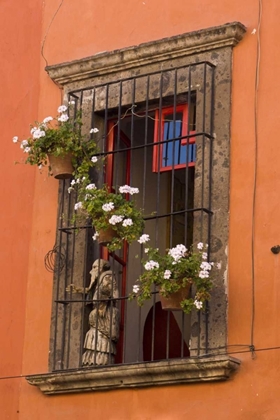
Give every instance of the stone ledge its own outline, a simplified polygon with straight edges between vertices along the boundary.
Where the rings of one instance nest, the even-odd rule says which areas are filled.
[[[243,37],[246,31],[245,26],[238,22],[234,22],[219,26],[183,34],[151,42],[140,44],[140,45],[109,52],[100,53],[93,56],[70,62],[45,67],[46,71],[54,81],[62,86],[69,83],[81,81],[87,79],[138,68],[143,66],[192,55],[225,47],[234,47]]]
[[[26,377],[29,384],[36,386],[45,394],[55,394],[110,390],[117,389],[144,387],[214,381],[226,381],[237,370],[240,364],[240,360],[227,356],[217,356],[213,357],[193,358],[126,365],[122,365],[107,367],[100,367],[89,369],[82,369],[75,371],[69,371],[46,374],[30,375]]]

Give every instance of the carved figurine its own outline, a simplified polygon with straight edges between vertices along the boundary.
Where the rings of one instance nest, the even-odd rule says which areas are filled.
[[[100,259],[94,262],[90,272],[91,276],[91,281],[89,287],[85,288],[81,287],[76,287],[73,283],[66,288],[66,291],[76,293],[85,293],[89,296],[92,296],[93,305],[93,309],[90,313],[89,318],[89,322],[90,328],[86,334],[84,345],[85,351],[82,357],[82,366],[114,364],[116,352],[116,345],[119,338],[119,312],[115,301],[119,296],[116,280],[114,274],[110,269],[110,265],[108,261]]]

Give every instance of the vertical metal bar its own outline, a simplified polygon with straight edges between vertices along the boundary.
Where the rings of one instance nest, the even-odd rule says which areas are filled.
[[[141,316],[142,314],[141,307],[139,307],[138,312],[138,322],[137,320],[138,325],[137,329],[138,333],[138,340],[137,353],[137,357],[136,361],[139,362],[140,360],[141,347],[140,347],[142,343],[141,342]]]
[[[189,137],[188,138],[187,136],[186,149],[186,159],[185,180],[185,209],[189,209],[189,201],[188,203],[189,197],[189,168],[188,164],[189,156]],[[189,136],[190,132],[190,117],[191,95],[191,87],[192,83],[191,78],[191,72],[192,68],[190,65],[188,68],[188,97],[187,102],[188,110],[187,131],[187,135]],[[188,244],[188,219],[191,215],[187,212],[186,211],[184,216],[185,222],[185,229],[184,234],[185,244]]]
[[[84,332],[85,312],[85,303],[83,303],[81,309],[81,325],[80,346],[79,363],[80,367],[82,363],[82,358],[84,342]],[[88,232],[86,229],[85,236],[84,259],[84,263],[83,288],[82,300],[85,301],[86,298],[85,287],[86,289],[87,275],[85,268],[87,267],[87,258],[88,238]],[[80,108],[81,114],[83,111],[83,99],[84,91],[81,92],[80,101]]]
[[[149,98],[150,80],[150,76],[147,76],[146,95],[145,117],[145,124],[144,147],[144,153],[143,182],[143,188],[142,205],[144,209],[145,207],[146,187],[146,181],[147,175],[146,177],[147,171],[147,153],[148,133],[149,112]],[[153,148],[152,151],[154,150]]]
[[[66,361],[66,365],[68,369],[69,367],[69,362],[70,354],[71,342],[70,338],[71,332],[72,308],[72,304],[70,302],[68,305],[68,321],[67,342]],[[74,283],[73,282],[73,272],[75,248],[76,234],[75,230],[74,232],[71,236],[72,241],[71,264],[70,275],[67,275],[66,282],[66,286],[68,286],[68,282],[67,279],[70,278],[70,284]],[[73,213],[73,209],[71,209],[71,201],[70,194],[68,194],[68,223]],[[72,290],[71,288],[70,297],[70,301],[72,298]],[[69,237],[70,239],[70,234],[67,234],[67,238]],[[68,251],[67,249],[66,255],[68,256]],[[67,239],[67,244],[68,244],[68,240]],[[66,294],[65,292],[65,296],[66,298]],[[68,249],[68,245],[67,246]]]
[[[65,369],[65,352],[66,334],[67,314],[68,308],[68,304],[63,304],[63,321],[62,326],[61,347],[61,369]],[[67,299],[66,298],[66,289],[68,274],[68,267],[66,264],[64,275],[64,279],[62,288],[62,292],[63,300]],[[66,234],[66,243],[65,252],[66,258],[68,261],[69,240],[69,236],[70,235]],[[68,206],[67,213],[69,217],[70,206],[69,197],[69,195],[68,194],[67,199],[67,208]],[[65,186],[66,188],[66,181],[64,181]],[[73,266],[73,261],[72,264]]]
[[[159,128],[158,133],[158,137],[157,141],[160,142],[161,140],[162,135],[161,131],[162,111],[162,101],[163,81],[163,77],[164,73],[162,72],[161,71],[160,78],[160,87],[159,108],[159,119],[158,124]],[[157,184],[156,205],[156,214],[159,214],[159,210],[160,210],[159,206],[160,200],[160,170],[161,164],[160,160],[161,156],[160,157],[161,153],[158,153],[158,165],[157,180]],[[157,217],[155,220],[155,239],[156,247],[158,244],[158,232],[159,220]],[[158,147],[160,148],[161,146],[159,143]]]
[[[170,311],[168,311],[167,314],[167,323],[166,340],[166,359],[169,359],[169,345],[170,337],[169,339],[170,335]]]
[[[215,67],[210,67],[211,75],[211,82],[210,117],[210,133],[209,133],[211,137],[208,141],[210,142],[209,159],[209,183],[208,187],[209,191],[208,200],[208,208],[211,212],[212,206],[212,170],[213,148],[213,144],[212,146],[213,140],[214,121],[215,99],[215,92],[214,88],[215,84],[214,85],[215,77]],[[206,344],[205,353],[208,354],[209,332],[209,305],[207,301],[206,306],[206,334],[205,340]],[[208,260],[211,252],[211,215],[209,211],[208,216]]]
[[[92,91],[93,91],[92,94],[92,103],[91,120],[91,128],[96,128],[94,127],[95,119],[95,94],[96,96],[95,88],[93,88]],[[91,141],[93,138],[93,133],[91,133]]]
[[[100,258],[98,260],[98,273],[96,281],[96,288],[93,294],[93,296],[96,300],[97,301],[93,301],[93,311],[96,311],[96,318],[95,333],[95,337],[94,350],[95,348],[94,357],[94,366],[96,365],[97,353],[98,333],[99,316],[100,296],[100,277],[101,273]],[[99,254],[100,256],[102,246],[101,244],[99,247]]]
[[[114,156],[114,163],[113,178],[115,174],[115,179],[113,179],[113,184],[115,188],[117,194],[117,190],[119,181],[119,173],[118,169],[120,165],[120,156],[123,152],[120,151],[121,132],[122,111],[122,100],[123,84],[121,80],[119,83],[119,96],[118,111],[117,132],[117,140],[116,149],[119,150]]]
[[[175,128],[176,124],[176,118],[177,96],[177,71],[175,68],[174,75],[174,85],[173,90],[174,88],[173,105],[173,126],[172,139],[173,137],[172,146],[172,160],[171,181],[170,202],[170,224],[169,239],[169,243],[170,249],[172,246],[172,241],[174,218],[173,214],[174,212],[174,188],[175,182],[174,178],[175,174],[175,167],[174,163],[175,157],[175,140],[176,132]],[[166,143],[171,146],[170,142]]]
[[[120,338],[122,343],[122,359],[123,363],[125,361],[126,351],[125,343],[126,337],[126,328],[125,330],[126,322],[126,316],[127,312],[126,309],[127,303],[127,299],[121,299],[120,305],[121,307],[121,327],[122,329]],[[122,275],[122,280],[121,293],[122,297],[127,294],[126,293],[127,286],[126,282],[127,278],[127,266],[126,264],[128,260],[128,246],[127,242],[125,242],[123,248],[123,260],[125,261],[125,265],[123,266]]]
[[[181,358],[183,358],[185,356],[184,351],[184,338],[185,322],[185,315],[183,311],[182,312],[182,319],[181,323],[182,327],[181,329],[182,333],[181,338]]]
[[[134,137],[134,114],[135,99],[136,85],[136,79],[134,78],[132,82],[132,94],[131,101],[132,105],[131,120],[131,134],[130,132],[131,139],[130,137],[131,145],[131,161],[133,161],[133,155]],[[133,184],[132,171],[132,165],[130,165],[130,179],[131,185]]]
[[[206,97],[207,97],[206,93],[207,89],[206,72],[206,63],[203,63],[203,105],[202,130],[203,134],[202,135],[202,160],[201,175],[202,173],[201,180],[201,207],[204,208],[204,204],[205,184],[205,133],[206,123],[205,125],[206,115]],[[203,209],[201,212],[201,239],[203,242],[203,236],[204,216]]]
[[[103,140],[102,145],[102,152],[104,156],[106,151],[106,147],[108,132],[108,113],[109,93],[109,85],[106,85],[105,104],[104,124]],[[105,182],[106,178],[106,161],[103,166],[103,173],[102,180],[98,179],[99,183],[101,182],[102,184]]]
[[[58,302],[59,298],[60,284],[60,276],[61,268],[60,263],[60,258],[58,258],[57,267],[57,273],[56,275],[57,279],[56,286],[57,286],[56,291],[55,302],[56,300],[55,307],[55,322],[54,331],[53,354],[53,358],[52,369],[55,370],[56,368],[56,361],[58,334],[57,335],[58,327],[58,320],[59,322],[58,315],[59,311],[58,307],[59,303]],[[58,222],[60,229],[62,226],[62,219],[61,215],[63,214],[64,210],[65,185],[65,182],[61,181],[60,183],[59,202]],[[59,230],[58,249],[58,254],[60,257],[62,250],[62,230]]]
[[[109,365],[113,363],[112,356],[113,351],[112,334],[113,311],[113,307],[114,301],[113,302],[114,289],[115,263],[115,259],[113,258],[112,272],[111,279],[111,297],[110,295],[111,300],[107,301],[106,304],[107,305],[106,312],[108,309],[108,303],[110,306],[109,308],[110,312],[110,316],[109,335],[109,361],[108,359]]]

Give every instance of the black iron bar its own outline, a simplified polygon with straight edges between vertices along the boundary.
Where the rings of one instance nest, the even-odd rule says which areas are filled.
[[[54,341],[52,350],[53,352],[53,369],[57,368],[56,367],[57,342],[58,338],[58,324],[61,319],[59,319],[58,314],[59,309],[57,304],[56,301],[57,301],[59,297],[60,281],[60,258],[58,258],[58,262],[56,259],[56,264],[58,264],[58,268],[57,273],[55,273],[56,278],[55,285],[56,289],[55,293],[56,297],[55,304],[56,302],[55,309],[55,318],[54,337]],[[59,185],[60,190],[59,199],[59,217],[64,211],[64,206],[65,188],[65,184],[64,182],[60,182],[60,187]],[[62,232],[58,230],[58,241],[59,255],[61,254],[62,248]],[[62,219],[60,216],[58,219],[58,224],[62,225]]]

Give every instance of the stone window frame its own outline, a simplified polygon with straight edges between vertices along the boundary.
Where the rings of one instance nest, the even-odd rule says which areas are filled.
[[[106,83],[128,77],[132,77],[148,71],[157,71],[195,62],[207,61],[216,65],[214,126],[216,147],[213,151],[213,157],[218,163],[213,169],[213,189],[217,188],[212,219],[212,230],[211,235],[212,247],[221,260],[223,269],[217,279],[211,302],[212,309],[207,317],[193,316],[191,324],[191,357],[187,359],[102,367],[28,376],[27,381],[32,385],[36,385],[43,393],[50,394],[78,392],[171,384],[227,380],[238,368],[240,361],[224,354],[227,340],[227,300],[225,289],[227,258],[225,251],[228,243],[229,164],[231,100],[231,78],[232,50],[242,39],[246,31],[245,27],[238,21],[220,26],[184,34],[115,51],[103,53],[79,60],[47,67],[46,70],[53,81],[64,89],[65,98],[69,91],[97,84]],[[199,350],[206,339],[206,320],[208,324],[208,354],[201,354]],[[215,203],[220,212],[217,218],[215,211]],[[211,355],[211,348],[215,350]]]

